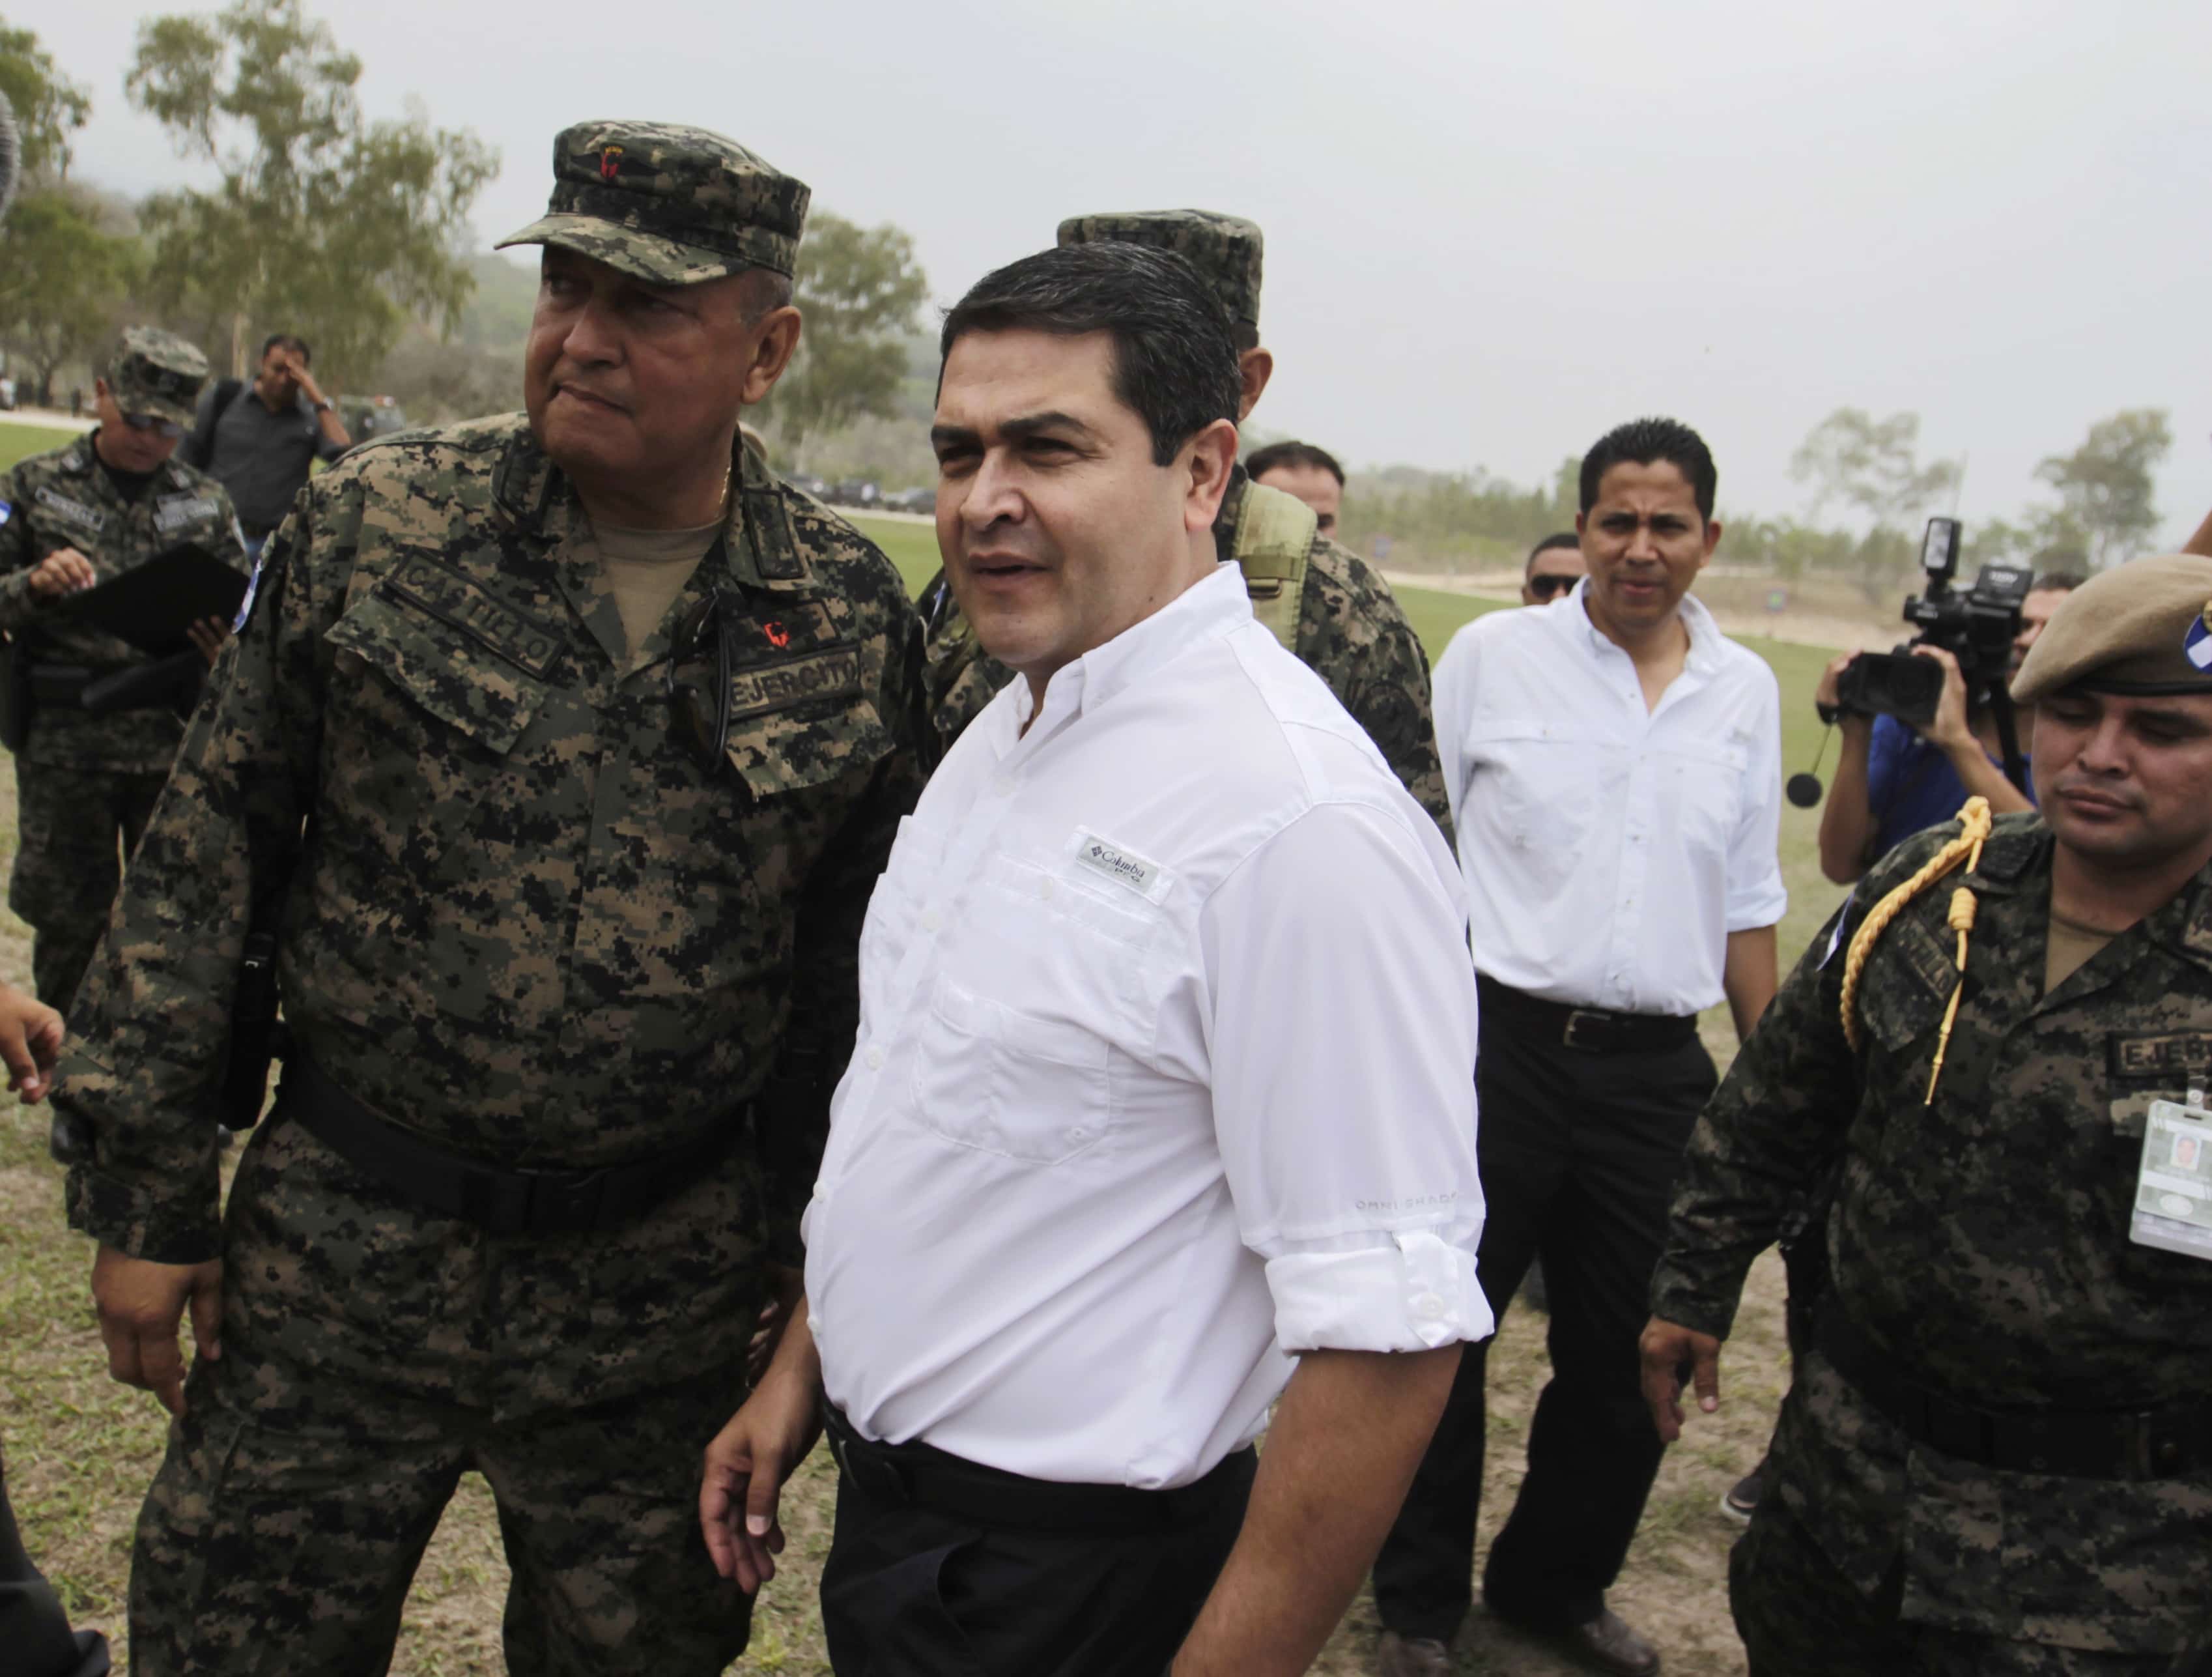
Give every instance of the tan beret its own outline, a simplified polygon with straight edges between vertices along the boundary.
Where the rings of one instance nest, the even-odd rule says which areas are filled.
[[[2126,696],[2212,692],[2212,558],[2178,554],[2137,559],[2096,575],[2062,601],[2028,654],[2009,689],[2014,701],[2027,704],[2072,686]]]

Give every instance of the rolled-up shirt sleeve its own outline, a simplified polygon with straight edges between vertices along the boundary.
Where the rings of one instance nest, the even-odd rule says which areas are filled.
[[[1414,810],[1352,801],[1318,804],[1267,839],[1211,897],[1200,924],[1210,1007],[1214,1126],[1244,1243],[1266,1260],[1279,1345],[1286,1351],[1413,1351],[1488,1336],[1494,1324],[1476,1278],[1475,1253],[1485,1212],[1476,1162],[1476,999],[1458,876],[1437,834],[1413,827]]]

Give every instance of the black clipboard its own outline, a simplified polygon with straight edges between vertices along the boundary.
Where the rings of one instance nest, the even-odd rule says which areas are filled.
[[[65,597],[53,610],[122,639],[141,651],[156,656],[174,652],[188,643],[188,625],[204,618],[216,618],[228,625],[234,618],[247,588],[248,577],[202,544],[189,541],[167,550],[118,576]]]

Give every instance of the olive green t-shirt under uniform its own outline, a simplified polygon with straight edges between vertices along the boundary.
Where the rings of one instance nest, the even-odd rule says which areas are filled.
[[[712,524],[687,529],[644,530],[601,524],[592,527],[592,540],[599,554],[603,574],[620,613],[630,661],[634,665],[641,649],[691,576],[722,529],[721,520]]]

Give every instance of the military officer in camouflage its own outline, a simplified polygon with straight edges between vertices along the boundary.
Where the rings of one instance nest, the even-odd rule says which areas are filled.
[[[381,1674],[416,1563],[462,1472],[480,1470],[497,1497],[513,1576],[504,1626],[514,1674],[719,1674],[746,1643],[749,1601],[713,1571],[691,1515],[702,1448],[736,1404],[767,1249],[793,1260],[834,1083],[855,1031],[857,939],[870,888],[921,778],[921,631],[894,569],[851,527],[773,477],[737,437],[740,407],[768,393],[799,338],[788,285],[809,191],[718,134],[645,122],[586,122],[556,137],[550,211],[508,241],[545,247],[524,375],[527,412],[371,442],[313,481],[266,550],[244,627],[193,723],[89,979],[58,1102],[70,1222],[100,1242],[93,1287],[116,1377],[156,1390],[179,1415],[137,1533],[130,1613],[137,1672]],[[220,1229],[212,1113],[243,947],[251,924],[273,924],[292,1046],[273,1115],[246,1152]],[[199,1353],[180,1389],[176,1326],[187,1303]]]
[[[87,681],[144,661],[129,643],[54,610],[71,592],[118,577],[177,545],[194,541],[245,566],[229,497],[216,480],[172,458],[209,369],[202,352],[173,333],[137,326],[124,332],[95,387],[96,429],[58,449],[22,460],[0,483],[0,622],[20,665],[18,694],[30,698],[27,735],[15,747],[20,846],[9,887],[9,906],[34,929],[33,978],[40,998],[66,1012],[108,916],[122,865],[142,835],[184,733],[184,720],[167,704],[93,717],[78,702]]]
[[[1450,838],[1450,819],[1434,739],[1427,660],[1387,582],[1362,558],[1320,532],[1312,510],[1284,492],[1253,484],[1242,466],[1237,467],[1214,525],[1218,548],[1243,568],[1255,615],[1318,674],[1374,741],[1396,775]],[[1239,352],[1243,392],[1239,419],[1248,418],[1272,376],[1273,358],[1257,337],[1262,262],[1262,232],[1249,221],[1210,211],[1182,210],[1077,216],[1060,223],[1057,243],[1066,246],[1107,241],[1133,242],[1182,253],[1211,282],[1231,318]],[[982,652],[939,574],[921,597],[929,625],[928,681],[940,749],[946,748],[1012,674]]]
[[[1748,1265],[1806,1195],[1832,1197],[1824,1237],[1831,1278],[1778,1423],[1762,1500],[1731,1561],[1732,1604],[1756,1674],[1928,1673],[1933,1677],[2152,1677],[2203,1634],[2212,1590],[2212,1115],[2187,1116],[2212,1078],[2212,558],[2177,556],[2137,561],[2100,574],[2061,604],[2012,685],[2016,703],[2039,704],[2034,771],[2041,811],[1989,819],[1984,804],[1900,847],[1866,877],[1790,979],[1701,1119],[1686,1161],[1643,1345],[1645,1389],[1663,1437],[1680,1426],[1680,1368],[1690,1365],[1701,1408],[1717,1406],[1717,1359]]]

